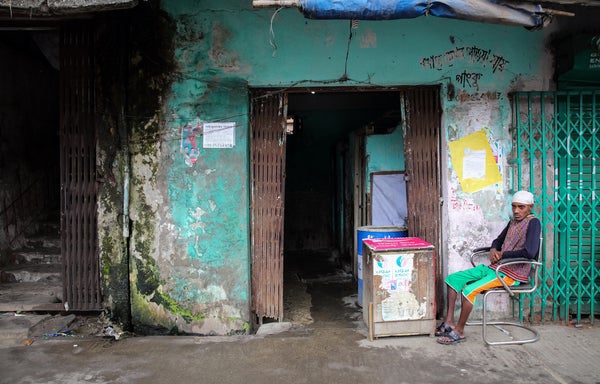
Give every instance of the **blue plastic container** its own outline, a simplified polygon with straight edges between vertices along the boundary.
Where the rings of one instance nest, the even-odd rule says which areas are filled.
[[[363,263],[362,259],[363,247],[363,240],[375,238],[390,238],[407,237],[408,235],[407,228],[398,226],[363,226],[358,228],[357,229],[357,245],[358,277],[358,305],[362,307],[363,299],[363,277],[362,273],[363,269],[362,267]]]

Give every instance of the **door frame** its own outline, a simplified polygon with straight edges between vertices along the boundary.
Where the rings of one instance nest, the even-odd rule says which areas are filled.
[[[404,135],[411,129],[427,129],[429,133],[435,133],[436,140],[428,147],[436,151],[430,156],[433,172],[418,173],[423,168],[416,165],[416,159],[406,164],[407,172],[413,179],[422,175],[432,176],[438,188],[428,189],[427,194],[435,197],[430,200],[409,198],[411,193],[421,193],[409,187],[416,184],[407,182],[408,208],[419,213],[421,222],[436,226],[433,230],[427,230],[426,226],[414,224],[409,229],[409,236],[422,237],[435,246],[436,252],[437,289],[444,282],[439,278],[443,275],[440,249],[442,228],[441,221],[441,208],[442,196],[440,175],[441,171],[441,103],[439,86],[404,87],[310,87],[314,92],[338,92],[342,93],[365,92],[390,92],[390,97],[399,97],[403,123]],[[260,260],[265,256],[258,253],[262,246],[256,243],[257,234],[263,232],[264,228],[259,228],[253,212],[258,208],[256,204],[257,196],[251,197],[251,234],[252,314],[256,317],[257,323],[261,324],[264,317],[274,318],[280,321],[283,319],[283,230],[285,170],[285,120],[287,112],[287,97],[282,97],[280,103],[281,107],[278,112],[272,114],[271,125],[281,127],[282,138],[270,141],[271,145],[283,148],[284,156],[283,168],[278,174],[281,179],[279,186],[283,189],[280,194],[282,207],[276,207],[275,211],[280,212],[282,223],[275,226],[280,229],[279,238],[273,237],[272,241],[276,242],[276,252],[272,253],[273,260]],[[251,120],[250,127],[250,152],[251,194],[255,194],[254,184],[255,162],[253,154],[254,126],[256,107],[252,101],[258,97],[270,97],[297,92],[307,92],[307,88],[297,89],[272,89],[250,88]],[[356,231],[366,218],[364,210],[368,197],[362,203],[354,201],[354,219],[360,218],[360,223],[354,222],[353,247],[353,257],[356,256]],[[270,291],[256,271],[265,271],[265,261],[268,269],[274,267]],[[362,200],[366,187],[355,185],[354,198],[360,193]],[[355,156],[363,145],[358,139],[354,150]],[[355,165],[366,165],[364,159],[355,158]],[[361,178],[365,184],[368,179],[363,168]],[[271,308],[264,307],[263,301],[271,302]],[[431,218],[426,217],[426,209],[431,209]],[[405,140],[405,154],[412,151],[407,149]],[[357,270],[355,258],[354,263],[355,275]],[[430,119],[421,119],[428,115]],[[437,298],[442,303],[444,298]],[[432,139],[430,134],[426,140]],[[269,298],[260,296],[266,294]]]

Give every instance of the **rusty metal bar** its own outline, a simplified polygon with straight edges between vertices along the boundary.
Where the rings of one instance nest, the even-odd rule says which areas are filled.
[[[61,172],[61,222],[63,269],[63,279],[65,307],[70,310],[96,310],[101,308],[101,294],[99,280],[99,265],[97,245],[96,172],[96,156],[95,149],[96,137],[94,120],[95,116],[94,74],[95,68],[93,31],[83,24],[65,26],[61,32],[61,117],[61,154],[60,158]]]
[[[252,98],[251,166],[252,189],[251,204],[252,227],[251,234],[252,269],[252,310],[259,319],[266,317],[281,320],[283,316],[283,238],[285,155],[285,94],[270,95],[255,92]]]

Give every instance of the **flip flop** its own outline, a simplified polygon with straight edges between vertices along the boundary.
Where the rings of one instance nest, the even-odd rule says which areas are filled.
[[[447,345],[456,344],[462,342],[466,340],[466,338],[460,336],[453,330],[447,334],[437,339],[437,342],[441,344]]]
[[[444,322],[443,322],[435,329],[435,333],[434,334],[436,337],[447,336],[448,333],[452,331],[452,329],[449,325]]]

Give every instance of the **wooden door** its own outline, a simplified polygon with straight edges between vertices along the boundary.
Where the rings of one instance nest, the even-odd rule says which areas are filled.
[[[440,168],[440,143],[441,113],[439,87],[424,87],[404,90],[400,92],[405,144],[407,202],[408,220],[407,227],[409,236],[423,239],[435,246],[436,254],[436,292],[444,292],[443,272],[440,254],[441,205]],[[443,308],[443,295],[436,295],[438,308]]]

